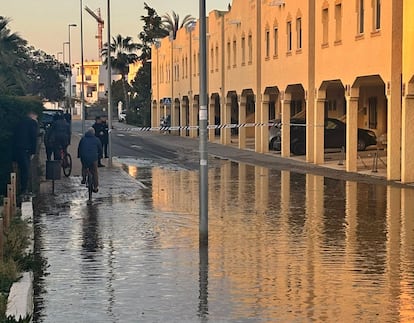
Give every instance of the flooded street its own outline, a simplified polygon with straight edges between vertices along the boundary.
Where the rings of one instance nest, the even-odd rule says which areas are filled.
[[[47,262],[46,275],[38,279],[35,322],[321,322],[407,322],[414,321],[414,189],[342,181],[309,174],[297,174],[227,161],[216,161],[209,171],[209,251],[198,249],[198,171],[152,163],[148,160],[122,160],[124,173],[108,169],[101,171],[101,189],[92,205],[86,205],[86,189],[80,185],[80,178],[63,179],[58,197],[43,196],[37,210],[35,225],[37,251]]]

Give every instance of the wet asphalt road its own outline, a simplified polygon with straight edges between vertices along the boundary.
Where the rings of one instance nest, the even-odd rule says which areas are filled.
[[[180,144],[180,138],[168,138],[170,144],[166,148],[164,135],[145,133],[119,133],[114,137],[114,161],[120,168],[100,168],[101,188],[92,205],[86,204],[86,188],[81,185],[79,176],[62,179],[56,186],[57,197],[44,193],[35,202],[36,253],[46,261],[45,275],[37,278],[36,309],[35,322],[309,322],[317,321],[364,322],[409,322],[414,320],[414,274],[414,225],[412,219],[414,207],[414,190],[375,183],[355,182],[252,165],[210,157],[209,172],[209,250],[198,250],[198,161],[197,146],[192,143]]]

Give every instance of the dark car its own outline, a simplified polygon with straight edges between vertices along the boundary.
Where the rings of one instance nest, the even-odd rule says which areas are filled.
[[[54,116],[58,114],[63,114],[63,110],[59,109],[46,109],[42,111],[42,114],[40,120],[40,128],[45,129],[46,129],[50,126],[53,121]]]
[[[341,148],[346,146],[346,124],[338,119],[330,118],[326,118],[324,125],[324,148]],[[290,148],[293,154],[298,155],[302,155],[306,153],[306,121],[303,119],[291,119],[290,132]],[[280,120],[274,120],[269,122],[274,124],[269,129],[269,149],[279,151],[281,150],[281,125]],[[360,151],[365,150],[369,146],[377,144],[376,134],[370,130],[358,128],[358,138],[357,149]]]

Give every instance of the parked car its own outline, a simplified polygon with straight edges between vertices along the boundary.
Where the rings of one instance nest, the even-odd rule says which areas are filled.
[[[50,126],[53,121],[54,116],[58,114],[63,114],[63,110],[59,109],[46,109],[42,111],[41,119],[40,117],[39,124],[41,129],[46,129]]]
[[[126,120],[126,113],[125,111],[121,111],[118,115],[118,121],[121,122],[125,122]]]
[[[346,147],[346,124],[338,119],[330,118],[326,118],[324,124],[324,148],[339,148]],[[290,148],[292,153],[296,155],[302,155],[306,153],[306,121],[303,119],[291,119],[290,134]],[[272,120],[268,122],[273,124],[269,130],[269,149],[279,151],[281,150],[281,125],[280,120]],[[365,150],[369,146],[377,144],[376,134],[370,130],[358,128],[358,136],[357,149],[360,151]]]

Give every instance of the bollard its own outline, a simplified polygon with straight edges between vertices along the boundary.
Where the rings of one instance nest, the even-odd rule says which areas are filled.
[[[374,155],[373,160],[372,172],[376,173],[377,171],[378,173],[378,151],[376,151]]]
[[[17,202],[17,194],[16,177],[16,173],[11,173],[11,185],[12,189],[11,204],[11,210],[12,214],[16,214]]]
[[[3,219],[0,219],[0,261],[3,261],[3,252],[4,234]]]
[[[338,162],[338,166],[339,165],[343,166],[344,165],[345,153],[345,149],[343,145],[341,148],[341,158]]]
[[[11,217],[12,219],[15,214],[13,210],[12,203],[13,198],[12,197],[12,186],[11,184],[7,184],[7,196],[9,200],[10,217],[10,219]]]
[[[3,213],[4,229],[8,229],[8,228],[10,224],[10,207],[9,198],[4,198],[3,207]]]

